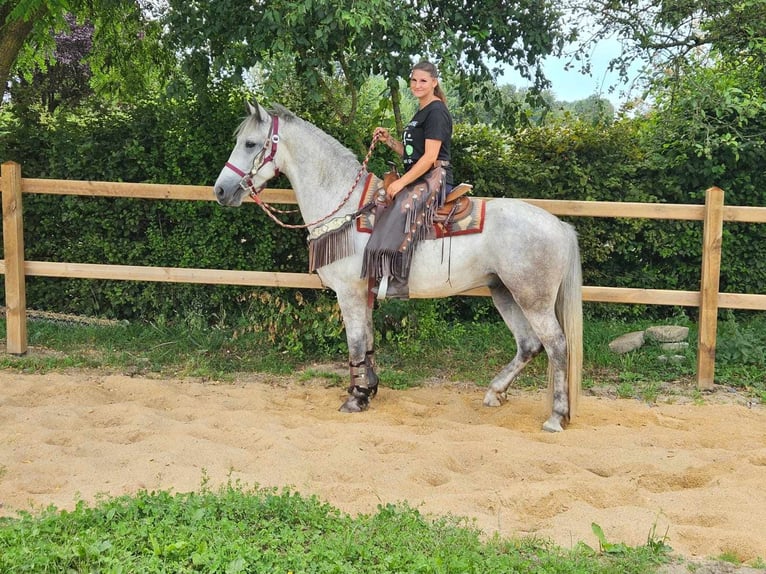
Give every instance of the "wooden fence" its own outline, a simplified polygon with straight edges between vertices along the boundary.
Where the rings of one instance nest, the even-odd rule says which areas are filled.
[[[132,266],[30,261],[24,259],[22,194],[48,194],[178,200],[214,200],[210,187],[182,185],[143,184],[22,178],[21,166],[14,162],[2,163],[0,187],[2,193],[4,260],[0,261],[0,272],[5,274],[7,330],[7,353],[24,354],[27,350],[25,276],[172,282],[301,288],[322,288],[319,278],[314,274]],[[705,204],[697,205],[524,199],[558,216],[690,220],[702,221],[703,230],[700,291],[691,291],[583,286],[583,300],[594,302],[700,307],[696,382],[700,388],[711,388],[714,382],[717,317],[719,308],[766,310],[766,294],[745,294],[719,293],[719,285],[723,222],[766,223],[766,207],[724,206],[724,191],[715,186],[707,190]],[[292,190],[267,189],[263,193],[264,200],[271,203],[296,204]],[[485,296],[490,294],[486,288],[470,290],[465,295]]]

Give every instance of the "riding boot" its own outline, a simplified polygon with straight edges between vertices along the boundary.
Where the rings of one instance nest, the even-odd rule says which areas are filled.
[[[377,297],[380,300],[388,298],[393,298],[406,300],[409,299],[409,289],[408,284],[394,277],[386,275],[387,276],[382,277],[378,286],[373,287],[372,291]]]

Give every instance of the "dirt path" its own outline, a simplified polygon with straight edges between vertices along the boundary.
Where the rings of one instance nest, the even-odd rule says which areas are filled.
[[[766,408],[732,400],[724,404],[665,404],[653,407],[633,400],[583,397],[578,418],[563,434],[551,435],[540,431],[545,416],[543,395],[520,394],[498,410],[481,407],[482,389],[452,386],[396,391],[383,388],[369,413],[347,416],[336,412],[344,391],[316,382],[300,383],[284,379],[251,377],[232,383],[208,383],[87,373],[31,375],[0,371],[0,514],[49,505],[70,509],[78,499],[91,501],[100,493],[119,495],[142,489],[195,490],[206,476],[212,486],[237,478],[248,485],[291,486],[305,494],[314,494],[349,513],[374,513],[379,503],[406,501],[425,512],[469,517],[483,530],[510,536],[539,535],[567,548],[579,541],[598,547],[590,523],[600,524],[610,542],[643,545],[650,534],[667,535],[675,552],[690,558],[731,554],[744,561],[766,558]]]

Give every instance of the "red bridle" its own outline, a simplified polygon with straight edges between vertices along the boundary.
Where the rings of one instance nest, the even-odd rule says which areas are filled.
[[[226,167],[242,178],[240,186],[249,193],[256,203],[261,203],[260,194],[265,188],[265,183],[256,188],[252,182],[252,177],[258,173],[266,164],[274,162],[280,140],[279,131],[279,119],[277,115],[271,114],[272,121],[268,135],[261,149],[255,156],[249,173],[245,172],[230,162],[224,163]],[[279,170],[275,163],[275,177],[279,175]],[[270,148],[269,152],[267,157],[266,151]]]

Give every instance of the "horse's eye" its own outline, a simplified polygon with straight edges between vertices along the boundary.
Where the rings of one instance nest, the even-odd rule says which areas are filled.
[[[256,145],[256,143],[252,141],[246,141],[245,143],[245,147],[249,149],[254,148]]]

